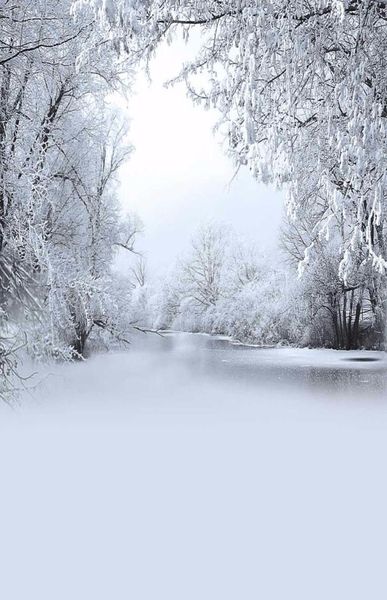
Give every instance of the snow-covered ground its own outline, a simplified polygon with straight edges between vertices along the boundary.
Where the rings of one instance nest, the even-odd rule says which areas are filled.
[[[9,600],[314,600],[386,600],[385,566],[387,558],[387,405],[386,362],[383,354],[281,349],[257,349],[232,345],[226,340],[184,334],[175,336],[138,338],[128,352],[96,356],[83,364],[51,367],[38,387],[26,395],[17,410],[1,409],[0,442],[1,505],[0,538],[0,597]],[[348,358],[377,360],[358,362]]]

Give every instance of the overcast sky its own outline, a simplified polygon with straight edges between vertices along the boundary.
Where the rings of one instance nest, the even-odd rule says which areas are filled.
[[[187,50],[179,43],[162,49],[151,67],[152,83],[143,74],[137,77],[134,96],[128,99],[127,110],[131,122],[130,131],[130,141],[135,145],[135,152],[121,172],[120,197],[125,211],[135,211],[144,222],[145,232],[138,245],[144,251],[151,266],[157,268],[173,263],[176,257],[188,248],[190,239],[198,225],[208,220],[220,221],[232,225],[235,230],[267,250],[275,247],[282,212],[283,194],[256,182],[246,168],[242,168],[234,179],[235,168],[231,160],[226,157],[219,137],[214,136],[213,129],[216,122],[216,113],[195,105],[187,98],[183,84],[166,89],[162,83],[177,73],[182,60],[187,58]]]

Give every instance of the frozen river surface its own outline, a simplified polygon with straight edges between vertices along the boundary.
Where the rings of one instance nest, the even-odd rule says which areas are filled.
[[[249,348],[205,336],[181,334],[163,337],[140,336],[127,352],[97,356],[82,364],[54,367],[14,412],[2,407],[0,433],[0,598],[11,600],[385,600],[387,596],[387,394],[386,363],[384,354]]]

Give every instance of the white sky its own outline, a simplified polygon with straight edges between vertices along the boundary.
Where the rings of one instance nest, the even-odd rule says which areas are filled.
[[[139,248],[144,251],[153,270],[174,263],[176,257],[187,249],[192,235],[200,223],[210,220],[231,224],[236,231],[265,249],[275,248],[282,210],[283,194],[256,182],[246,168],[241,168],[234,181],[235,167],[222,148],[220,138],[214,135],[213,130],[217,118],[216,113],[195,105],[187,98],[183,84],[166,90],[163,83],[177,73],[183,60],[187,59],[187,51],[181,43],[162,47],[151,69],[152,84],[143,74],[138,76],[135,88],[135,95],[130,98],[127,105],[128,115],[131,120],[130,139],[136,150],[121,172],[120,197],[125,211],[135,211],[144,222],[145,232],[139,242]]]

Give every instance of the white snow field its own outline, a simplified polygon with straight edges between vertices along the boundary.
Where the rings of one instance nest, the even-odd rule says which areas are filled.
[[[385,600],[387,592],[387,420],[386,363],[384,354],[280,349],[258,349],[231,345],[227,340],[182,334],[159,338],[151,335],[136,339],[127,353],[98,355],[81,364],[58,366],[12,411],[2,406],[0,433],[0,599],[9,600]]]

